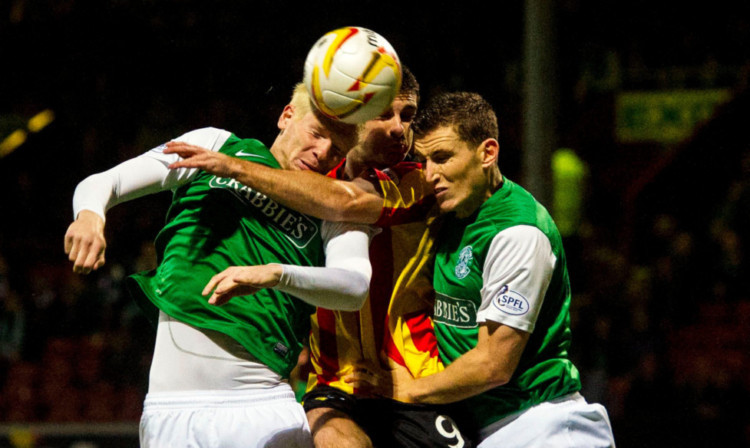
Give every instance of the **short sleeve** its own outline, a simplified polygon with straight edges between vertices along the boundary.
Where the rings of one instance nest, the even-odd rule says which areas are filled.
[[[477,322],[494,321],[529,333],[533,331],[557,261],[548,238],[536,226],[520,225],[503,230],[496,235],[490,245],[483,270],[482,302],[477,314]]]

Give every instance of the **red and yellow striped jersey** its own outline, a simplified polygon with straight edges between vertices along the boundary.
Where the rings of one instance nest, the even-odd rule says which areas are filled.
[[[371,170],[370,179],[384,197],[383,211],[376,225],[382,228],[382,232],[375,236],[370,246],[370,257],[373,269],[369,297],[359,312],[344,312],[318,308],[312,319],[312,329],[310,339],[310,352],[313,370],[308,379],[308,391],[323,383],[349,393],[357,393],[341,379],[357,365],[365,363],[377,363],[384,367],[393,362],[407,367],[416,378],[443,370],[439,356],[431,317],[434,295],[432,284],[432,261],[430,257],[433,239],[426,223],[434,201],[419,164],[404,162],[383,171]],[[344,162],[328,176],[342,178]]]

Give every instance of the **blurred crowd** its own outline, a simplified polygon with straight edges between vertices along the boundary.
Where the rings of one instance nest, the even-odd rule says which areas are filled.
[[[22,275],[29,279],[28,288],[18,288],[9,279],[9,266],[0,258],[0,347],[2,356],[0,363],[0,422],[92,422],[137,421],[140,417],[153,341],[153,331],[143,319],[135,304],[126,297],[122,282],[126,268],[115,262],[90,280],[74,275],[66,262],[55,265],[35,265]]]

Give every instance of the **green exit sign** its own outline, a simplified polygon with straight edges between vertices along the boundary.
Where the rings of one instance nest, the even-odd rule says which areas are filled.
[[[617,141],[624,143],[648,142],[678,143],[691,135],[696,127],[710,119],[718,106],[728,101],[732,97],[728,89],[711,89],[709,90],[681,90],[650,92],[623,92],[618,95],[615,108],[616,124],[615,128]]]

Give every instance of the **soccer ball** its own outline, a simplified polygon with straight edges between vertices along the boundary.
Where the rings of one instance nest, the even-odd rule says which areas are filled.
[[[389,107],[400,89],[401,79],[401,66],[398,56],[389,42],[376,32],[360,27],[345,27],[328,32],[315,43],[307,55],[304,67],[304,83],[315,106],[326,116],[349,124],[361,123],[377,117]]]

